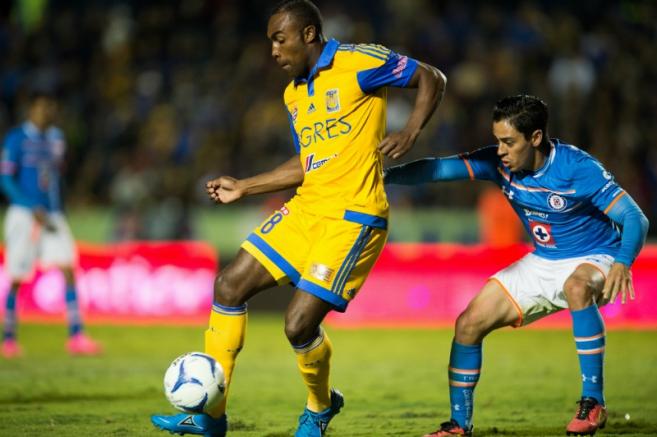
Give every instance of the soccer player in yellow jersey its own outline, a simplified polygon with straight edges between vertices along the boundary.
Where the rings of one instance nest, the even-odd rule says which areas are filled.
[[[307,0],[288,0],[277,4],[270,17],[267,32],[272,44],[272,57],[292,78],[284,93],[284,102],[288,112],[296,155],[272,171],[241,180],[226,176],[207,182],[208,193],[217,203],[230,203],[245,196],[298,187],[296,195],[255,229],[243,244],[235,259],[217,278],[209,327],[205,335],[205,351],[222,364],[229,385],[237,356],[244,343],[248,298],[277,284],[292,283],[297,288],[285,315],[285,333],[295,351],[299,370],[308,390],[308,398],[295,435],[299,437],[323,436],[329,422],[344,404],[343,395],[328,384],[332,344],[320,324],[330,310],[344,311],[360,289],[386,242],[388,206],[383,184],[382,155],[397,159],[409,150],[442,98],[447,79],[438,69],[394,52],[380,45],[344,44],[323,38],[320,11]],[[227,431],[225,401],[209,414],[153,416],[154,425],[171,432],[223,436]],[[418,88],[414,108],[403,131],[385,135],[387,86]]]

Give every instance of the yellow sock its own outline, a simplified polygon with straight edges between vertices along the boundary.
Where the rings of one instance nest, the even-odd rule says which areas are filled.
[[[304,382],[308,389],[307,408],[314,412],[320,412],[330,407],[330,389],[329,384],[330,360],[332,353],[332,344],[327,334],[320,328],[320,335],[313,341],[307,345],[294,349],[297,354],[297,363]]]
[[[217,360],[222,366],[224,371],[226,382],[226,387],[225,396],[221,403],[208,412],[213,417],[218,418],[225,414],[228,391],[237,355],[243,347],[246,329],[247,319],[247,314],[246,305],[238,307],[223,307],[216,304],[213,307],[210,318],[209,327],[205,333],[205,352]]]

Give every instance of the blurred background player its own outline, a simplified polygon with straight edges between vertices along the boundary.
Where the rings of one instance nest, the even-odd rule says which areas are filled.
[[[61,268],[66,282],[66,304],[69,328],[69,337],[65,347],[71,355],[92,355],[101,352],[100,345],[85,335],[79,309],[73,268],[76,257],[74,240],[62,211],[62,203],[60,197],[60,169],[63,163],[65,148],[65,141],[62,131],[53,125],[57,112],[57,102],[53,95],[42,93],[35,93],[30,97],[27,121],[8,132],[4,142],[1,166],[2,189],[10,203],[4,222],[5,248],[5,265],[12,284],[7,296],[1,354],[7,358],[19,356],[22,352],[16,338],[17,316],[16,300],[21,283],[32,275],[37,259],[44,266]]]
[[[437,69],[373,44],[341,44],[333,39],[326,41],[323,35],[321,15],[316,6],[309,1],[289,0],[276,5],[269,19],[267,34],[272,44],[271,56],[293,79],[286,89],[284,96],[297,155],[272,171],[241,180],[226,176],[207,182],[209,195],[218,203],[229,203],[250,195],[298,187],[296,196],[273,214],[246,239],[235,260],[216,279],[214,303],[206,336],[206,351],[222,364],[229,384],[237,356],[243,345],[246,325],[247,301],[261,290],[291,281],[297,289],[288,307],[285,318],[285,333],[296,354],[298,367],[308,390],[307,403],[295,435],[299,437],[320,437],[344,403],[342,395],[328,385],[332,344],[320,324],[330,310],[344,311],[364,282],[387,240],[388,204],[383,186],[382,155],[398,158],[408,151],[442,98],[446,79]],[[152,416],[153,424],[172,432],[223,436],[227,429],[225,402],[209,415]],[[386,86],[418,88],[415,104],[404,128],[385,137]]]
[[[457,319],[450,357],[448,375],[450,388],[451,420],[440,425],[440,429],[427,436],[472,435],[473,392],[480,375],[482,356],[482,341],[489,332],[505,326],[523,326],[564,308],[570,309],[576,346],[582,377],[582,395],[576,415],[567,426],[567,434],[591,435],[604,426],[607,418],[603,388],[603,361],[605,346],[605,326],[597,306],[614,301],[620,292],[622,303],[634,296],[630,267],[641,249],[648,230],[648,221],[638,206],[596,159],[574,146],[549,138],[547,131],[548,113],[547,105],[537,97],[523,95],[501,99],[493,109],[493,132],[498,144],[458,156],[424,159],[386,169],[386,183],[407,184],[468,179],[490,180],[500,187],[532,238],[536,250],[493,276]]]

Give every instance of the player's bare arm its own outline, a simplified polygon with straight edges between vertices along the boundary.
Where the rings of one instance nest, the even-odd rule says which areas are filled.
[[[217,203],[231,203],[245,196],[279,191],[301,185],[304,179],[304,173],[298,156],[294,156],[290,160],[270,171],[248,178],[242,179],[238,179],[228,176],[222,176],[207,182],[206,187],[209,196]]]
[[[414,108],[403,130],[387,135],[378,146],[379,150],[386,156],[396,159],[407,153],[413,146],[422,129],[442,100],[446,85],[446,77],[439,69],[424,63],[418,63],[418,67],[411,78],[407,86],[409,88],[418,88]]]
[[[622,231],[620,249],[606,279],[602,294],[602,301],[612,303],[616,300],[617,294],[621,294],[621,303],[626,304],[628,294],[631,301],[635,296],[630,268],[641,249],[645,241],[649,225],[648,220],[634,200],[626,193],[621,193],[606,214],[621,227]]]

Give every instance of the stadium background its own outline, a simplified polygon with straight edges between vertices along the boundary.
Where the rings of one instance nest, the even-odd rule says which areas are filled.
[[[65,180],[67,211],[74,233],[96,257],[112,256],[137,241],[150,242],[149,251],[166,241],[201,241],[218,254],[221,266],[230,260],[249,231],[292,193],[253,197],[229,206],[213,206],[204,195],[204,181],[223,173],[242,178],[270,168],[294,153],[281,97],[287,78],[272,62],[265,27],[271,2],[250,0],[110,1],[15,0],[0,3],[0,133],[23,119],[27,96],[33,90],[55,91],[61,102],[60,125],[65,131],[69,146]],[[325,35],[346,42],[377,42],[438,67],[449,77],[445,100],[405,160],[423,156],[454,154],[492,143],[489,114],[496,99],[521,92],[539,95],[550,104],[550,133],[597,156],[641,206],[652,223],[657,223],[657,134],[654,128],[657,106],[657,4],[650,1],[506,1],[501,3],[421,0],[317,1],[325,20]],[[456,250],[482,249],[481,257],[471,262],[492,270],[481,262],[492,254],[508,243],[526,242],[506,210],[499,207],[499,194],[484,183],[467,182],[407,188],[389,187],[392,214],[391,243],[442,244],[442,252],[430,251],[435,267]],[[118,364],[119,357],[151,359],[148,377],[159,374],[172,354],[191,348],[184,342],[198,337],[198,326],[183,334],[154,330],[174,339],[167,353],[148,349],[145,331],[98,326]],[[53,399],[94,402],[72,389],[44,386],[22,395],[28,381],[42,375],[37,366],[28,362],[12,367],[0,366],[0,376],[7,390],[0,400],[18,418],[23,404]],[[657,365],[654,331],[618,335],[622,357],[640,351],[634,363],[617,363],[632,369]],[[143,394],[145,407],[162,404],[157,383],[126,397],[110,380],[98,389],[100,399],[115,397],[128,406]],[[56,375],[71,364],[47,347],[38,353],[40,324],[24,327],[32,356],[45,358]],[[413,94],[392,90],[389,95],[388,129],[400,129],[411,108]],[[643,271],[641,308],[649,308],[657,321],[657,299],[652,298],[657,267],[654,250]],[[290,290],[262,294],[252,305],[253,311],[283,309]],[[657,433],[656,412],[652,406],[634,431],[645,436]],[[465,283],[472,294],[481,285],[481,271],[455,285],[454,296]],[[529,347],[553,334],[514,334],[521,344]],[[638,405],[647,403],[657,384],[654,378],[644,381]],[[78,369],[83,381],[92,381],[104,367],[93,360],[88,372]],[[413,289],[413,306],[442,290]],[[40,427],[37,419],[34,433],[47,429],[83,435],[85,430]],[[448,350],[449,331],[436,331],[444,351]],[[453,313],[465,304],[462,297],[451,302]],[[245,427],[245,435],[263,435],[258,428]],[[61,309],[62,302],[49,294],[51,307]],[[423,255],[423,246],[412,246],[417,260]],[[202,262],[208,272],[213,258],[210,254]],[[422,331],[413,334],[419,339],[433,335]],[[649,237],[654,243],[657,228],[652,225]],[[425,420],[436,411],[425,406]],[[255,332],[266,331],[256,319]],[[561,344],[547,339],[545,347]],[[141,435],[139,428],[124,435]],[[59,283],[52,277],[44,287]],[[449,276],[450,263],[441,268]],[[505,362],[504,373],[514,366]],[[361,412],[367,429],[367,412]],[[124,339],[113,345],[109,338]]]

